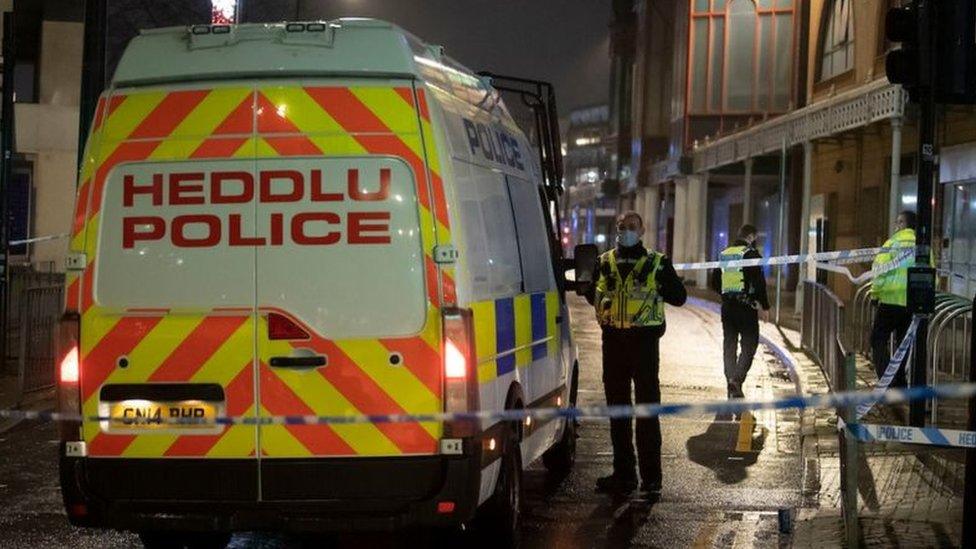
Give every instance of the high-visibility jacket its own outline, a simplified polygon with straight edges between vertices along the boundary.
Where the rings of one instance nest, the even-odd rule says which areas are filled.
[[[744,273],[742,267],[731,267],[729,268],[722,268],[721,283],[721,291],[722,295],[743,294],[746,292]],[[735,261],[743,259],[749,247],[745,246],[730,246],[721,252],[720,257],[720,261]]]
[[[603,326],[622,328],[659,326],[665,323],[665,310],[663,298],[658,291],[656,276],[661,267],[663,255],[652,251],[637,260],[625,279],[621,275],[618,265],[616,249],[612,249],[600,256],[599,274],[596,285],[594,302],[598,322]]]
[[[907,286],[908,264],[914,261],[909,261],[904,265],[875,277],[872,284],[871,294],[881,303],[902,306],[907,306]],[[883,248],[890,249],[877,254],[874,260],[873,267],[877,268],[894,260],[899,253],[897,249],[914,248],[916,244],[916,238],[914,229],[907,228],[897,232],[883,244]]]

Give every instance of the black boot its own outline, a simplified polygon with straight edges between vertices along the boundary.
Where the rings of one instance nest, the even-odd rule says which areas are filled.
[[[637,488],[638,484],[636,476],[626,476],[615,473],[607,476],[598,478],[596,482],[596,489],[598,492],[615,494],[626,494],[632,492]]]
[[[649,481],[643,481],[641,484],[641,491],[649,493],[660,493],[662,489],[662,482],[659,480],[651,480]]]

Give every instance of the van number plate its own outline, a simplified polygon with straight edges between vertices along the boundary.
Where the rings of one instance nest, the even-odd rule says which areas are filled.
[[[202,430],[209,431],[220,430],[221,426],[214,423],[218,415],[218,403],[195,400],[171,402],[140,400],[126,400],[111,404],[108,424],[106,430],[110,432],[129,431],[164,430]]]

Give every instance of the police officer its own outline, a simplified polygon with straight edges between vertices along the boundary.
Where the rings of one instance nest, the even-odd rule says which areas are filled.
[[[762,309],[764,316],[769,307],[765,278],[761,266],[724,268],[713,272],[715,276],[720,276],[720,281],[712,286],[719,286],[722,296],[721,317],[723,329],[723,347],[724,371],[727,382],[727,393],[729,398],[744,398],[742,388],[758,347],[759,335],[759,310]],[[720,261],[732,261],[746,259],[757,259],[762,257],[755,247],[758,232],[752,224],[745,224],[740,228],[737,241],[721,252]],[[741,353],[737,353],[741,342]]]
[[[872,358],[879,379],[884,373],[889,361],[889,342],[893,332],[896,337],[896,342],[900,342],[904,337],[911,322],[911,316],[907,308],[907,265],[875,277],[872,283],[871,294],[878,304],[871,336]],[[899,252],[893,250],[901,248],[914,248],[916,241],[915,230],[917,215],[910,211],[903,211],[896,219],[894,235],[883,244],[884,248],[889,249],[878,254],[875,258],[873,266],[878,267],[893,261]],[[892,387],[903,387],[907,384],[904,368],[900,368],[892,382]]]
[[[603,378],[607,405],[630,405],[632,383],[637,404],[660,403],[659,360],[659,341],[665,331],[665,303],[679,306],[685,303],[687,294],[669,259],[659,252],[648,250],[642,245],[643,224],[639,213],[628,211],[617,218],[616,246],[599,257],[595,278],[596,283],[586,297],[595,306],[597,319],[602,328]],[[634,453],[633,434],[633,419],[611,419],[611,437],[614,457],[612,474],[597,480],[597,491],[625,494],[637,488],[637,463],[639,466],[643,491],[656,493],[660,491],[662,482],[660,419],[656,417],[636,419],[637,460]]]

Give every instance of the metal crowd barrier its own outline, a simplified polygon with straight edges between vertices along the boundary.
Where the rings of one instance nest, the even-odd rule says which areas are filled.
[[[21,327],[22,319],[21,313],[22,309],[21,303],[29,289],[33,288],[60,285],[64,285],[64,273],[49,271],[39,271],[24,265],[10,265],[8,273],[7,300],[6,309],[6,333],[2,334],[5,339],[4,349],[6,355],[0,365],[0,374],[19,375],[20,367],[19,355],[21,347],[20,339],[23,331]],[[58,304],[59,314],[63,304]]]
[[[927,342],[928,355],[927,359],[928,381],[932,383],[960,381],[967,381],[971,356],[970,344],[973,326],[973,306],[971,301],[955,295],[945,294],[938,299],[936,311],[930,323]],[[956,426],[964,424],[966,419],[965,408],[959,403],[936,401],[931,402],[930,413],[930,421],[933,425]],[[941,408],[946,408],[946,413],[940,414]]]
[[[19,298],[19,316],[18,386],[21,400],[29,393],[51,387],[55,384],[57,329],[63,303],[63,285],[47,285],[27,288],[23,289]]]
[[[953,294],[939,293],[936,300],[936,308],[929,325],[927,352],[928,383],[932,384],[969,381],[972,356],[972,320],[973,302]],[[853,345],[851,349],[846,349],[841,338],[836,339],[834,353],[826,361],[820,360],[816,349],[808,348],[812,355],[819,360],[824,373],[831,377],[830,384],[833,391],[851,390],[856,388],[856,353],[871,358],[871,334],[876,306],[870,298],[870,281],[855,291],[846,325],[843,325],[843,305],[836,305],[839,314],[820,306],[810,310],[815,313],[804,319],[804,329],[809,324],[831,324],[819,327],[820,332],[839,331],[846,327],[847,340]],[[841,505],[847,543],[849,547],[859,546],[860,530],[858,510],[859,441],[848,427],[839,431],[842,496]],[[930,427],[966,428],[967,423],[967,409],[962,401],[934,399],[930,401]],[[837,411],[846,426],[858,427],[856,412],[852,406]],[[826,288],[812,288],[808,285],[807,291],[814,290],[836,299]],[[910,356],[905,363],[907,369],[912,363]],[[804,343],[806,349],[808,340],[805,333]]]
[[[843,334],[845,311],[844,302],[825,285],[811,280],[804,280],[804,313],[801,319],[801,347],[808,352],[821,367],[827,379],[832,391],[838,391],[844,375],[844,362],[835,350]]]
[[[972,301],[951,293],[939,292],[936,297],[936,308],[929,325],[926,360],[928,376],[928,382],[932,384],[967,381],[970,356],[969,343],[973,330]],[[871,282],[857,288],[853,299],[847,328],[848,340],[852,343],[853,351],[870,360],[872,351],[870,340],[876,306],[870,296]],[[935,401],[930,404],[930,421],[933,425],[956,426],[965,422],[965,415],[957,403],[942,403]],[[940,406],[953,406],[956,413],[940,415]],[[910,359],[905,367],[912,365]]]
[[[871,281],[857,288],[851,306],[851,313],[847,327],[848,339],[851,343],[853,352],[871,359],[871,345],[870,338],[876,306],[871,297]]]
[[[859,547],[860,534],[858,498],[859,474],[859,445],[857,440],[848,429],[839,430],[839,451],[841,463],[841,508],[845,529],[845,536],[848,547]],[[834,391],[840,392],[857,390],[855,354],[846,348],[839,334],[834,342],[832,354],[840,369],[836,383],[833,387]],[[856,409],[853,405],[837,410],[838,415],[846,424],[853,424],[857,422]]]
[[[839,409],[838,414],[841,419],[839,437],[841,465],[841,506],[848,548],[860,546],[860,530],[858,510],[858,476],[863,467],[859,460],[859,445],[892,442],[927,445],[931,447],[967,448],[965,509],[963,516],[972,516],[976,508],[976,484],[971,480],[976,474],[976,452],[973,448],[973,442],[976,437],[976,399],[970,398],[967,405],[959,398],[941,399],[930,399],[931,420],[926,427],[911,427],[861,423],[853,406]],[[964,382],[976,379],[976,339],[972,330],[972,312],[976,303],[951,294],[940,294],[937,298],[936,312],[931,317],[928,338],[927,370],[929,374],[928,383]],[[838,340],[836,355],[845,363],[844,388],[851,389],[856,382],[855,354],[845,351],[842,341]],[[976,530],[969,521],[964,521],[963,547],[971,547],[976,536]],[[943,419],[942,409],[953,412],[952,417]],[[857,326],[858,320],[853,320],[852,326]]]

